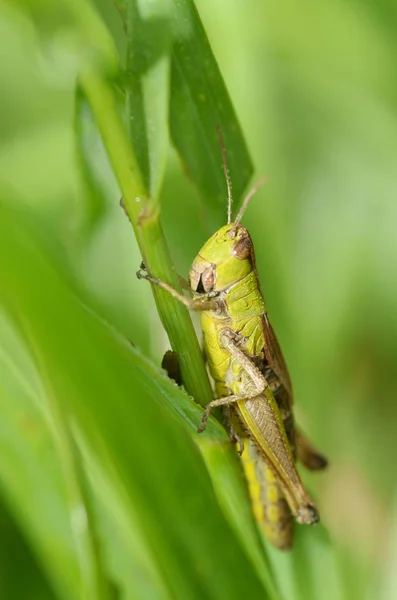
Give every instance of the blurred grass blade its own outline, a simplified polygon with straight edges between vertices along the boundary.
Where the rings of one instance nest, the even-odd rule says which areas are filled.
[[[262,583],[220,510],[204,465],[190,436],[155,402],[158,395],[168,397],[171,404],[177,403],[182,393],[167,379],[148,370],[147,364],[127,342],[119,337],[83,306],[64,284],[60,276],[48,262],[32,239],[29,229],[15,223],[15,214],[2,207],[0,222],[0,261],[4,285],[1,289],[1,300],[16,320],[27,339],[43,374],[49,380],[57,400],[73,412],[81,432],[94,453],[124,491],[130,513],[139,515],[139,522],[159,573],[166,584],[172,598],[240,598],[247,590],[248,581],[250,597],[267,597]]]
[[[227,189],[222,167],[221,153],[216,130],[217,125],[221,127],[232,184],[235,203],[239,200],[252,174],[252,163],[232,104],[193,0],[173,0],[174,9],[173,28],[174,36],[172,54],[171,81],[170,128],[173,142],[188,173],[198,187],[203,202],[208,206],[214,206],[214,202],[218,202],[219,213],[226,214]]]
[[[389,530],[388,551],[386,558],[382,566],[382,573],[381,584],[378,589],[372,592],[375,595],[372,597],[377,597],[381,600],[394,600],[397,596],[397,575],[396,571],[397,551],[397,495],[395,490],[395,494],[391,516],[391,526]]]
[[[259,533],[256,525],[253,520],[252,508],[248,493],[246,482],[243,475],[241,465],[229,441],[225,445],[215,444],[210,440],[198,436],[197,442],[200,448],[213,482],[214,489],[221,507],[231,526],[240,540],[242,547],[255,565],[257,573],[264,585],[271,600],[279,600],[280,596],[267,558],[263,550],[263,546],[259,539]],[[235,455],[230,457],[232,451]]]
[[[161,157],[160,145],[164,151],[164,102],[170,85],[169,123],[172,141],[188,174],[197,186],[203,202],[208,206],[225,213],[227,193],[216,126],[221,126],[234,193],[234,200],[238,202],[254,170],[234,109],[193,0],[172,0],[152,2],[147,0],[122,0],[117,5],[127,29],[128,40],[127,89],[129,104],[128,116],[131,138],[136,145],[144,179],[148,182],[151,169],[150,155]],[[171,83],[165,81],[168,66],[165,51],[170,49],[171,42]],[[152,184],[152,188],[157,192],[157,186]],[[156,130],[156,136],[149,135]]]
[[[46,403],[49,409],[49,415],[55,429],[55,438],[61,470],[66,487],[69,515],[75,542],[76,553],[79,564],[81,585],[80,596],[88,600],[111,600],[112,589],[108,580],[104,563],[102,548],[98,542],[97,527],[92,506],[87,490],[87,483],[84,471],[81,465],[81,457],[70,428],[69,415],[65,406],[58,402],[56,395],[52,392],[50,380],[45,376],[45,367],[42,371],[42,381],[45,388]]]
[[[0,319],[1,340],[0,353],[0,408],[2,417],[0,423],[0,472],[2,492],[12,513],[23,529],[38,558],[59,596],[65,600],[80,600],[79,567],[69,519],[65,487],[62,478],[57,454],[48,427],[39,408],[41,401],[38,390],[32,381],[32,368],[23,348],[16,338],[2,313]],[[19,365],[16,369],[11,355],[17,356]]]
[[[2,597],[11,600],[17,600],[21,598],[28,598],[32,600],[54,600],[54,593],[49,586],[31,551],[28,547],[25,539],[3,502],[3,497],[0,501],[0,538],[2,542],[0,546],[0,562],[1,566],[0,575],[0,586]],[[15,577],[15,568],[16,564],[19,573],[23,573],[23,577]]]
[[[75,126],[76,136],[77,158],[85,185],[86,209],[86,218],[90,227],[95,227],[105,214],[106,202],[104,191],[103,171],[96,168],[98,164],[98,156],[105,152],[88,104],[81,91],[78,88],[76,92],[75,115]],[[94,155],[96,158],[95,162],[93,159]]]
[[[0,473],[2,484],[2,493],[7,500],[11,510],[23,529],[60,598],[81,600],[80,584],[81,580],[75,541],[72,532],[68,500],[58,453],[54,444],[54,438],[48,427],[50,420],[38,378],[23,346],[2,314],[0,320],[1,339],[0,356],[0,405],[2,413],[0,432]],[[146,545],[144,537],[139,533],[139,517],[132,519],[124,498],[125,492],[117,488],[117,483],[83,442],[83,437],[79,435],[79,445],[82,449],[89,479],[91,500],[94,505],[111,581],[115,583],[116,589],[121,587],[128,598],[168,600],[169,595]],[[29,595],[7,596],[11,600],[18,599]],[[76,512],[74,520],[75,524],[82,523]],[[29,598],[34,597],[32,588]]]
[[[126,82],[127,108],[127,125],[148,195],[152,198],[157,198],[159,194],[165,167],[169,144],[168,133],[169,80],[170,64],[169,52],[171,41],[170,18],[170,0],[144,2],[136,0],[125,0],[124,6],[127,34],[127,59]]]
[[[336,553],[323,526],[322,525],[310,527],[296,525],[294,532],[294,546],[292,551],[284,553],[277,550],[264,540],[267,548],[276,581],[281,591],[284,600],[339,600],[346,600],[343,590],[343,583]]]

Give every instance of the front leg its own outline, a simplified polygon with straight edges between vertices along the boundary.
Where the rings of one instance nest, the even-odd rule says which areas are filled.
[[[202,311],[213,310],[217,312],[219,311],[219,304],[216,300],[205,295],[201,298],[194,298],[196,299],[187,298],[167,283],[143,271],[142,264],[140,269],[136,274],[138,279],[144,279],[166,291],[172,296],[187,307],[189,310],[198,311]]]
[[[211,411],[215,408],[221,406],[227,406],[238,401],[242,400],[247,399],[247,394],[241,394],[237,395],[231,395],[216,399],[210,402],[206,407],[203,414],[201,424],[197,431],[201,433],[205,430]]]

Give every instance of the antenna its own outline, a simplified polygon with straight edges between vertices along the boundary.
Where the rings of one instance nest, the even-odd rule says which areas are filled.
[[[235,233],[237,228],[252,198],[256,193],[267,181],[267,177],[262,177],[253,187],[248,194],[244,200],[241,208],[234,222],[233,228],[232,228],[231,232]]]
[[[232,188],[231,183],[226,157],[226,153],[223,141],[221,130],[219,125],[217,125],[217,130],[219,143],[221,148],[223,168],[227,185],[228,197],[227,223],[229,224],[231,223],[232,201]]]

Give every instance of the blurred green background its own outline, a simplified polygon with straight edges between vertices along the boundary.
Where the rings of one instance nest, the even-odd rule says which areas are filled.
[[[391,600],[397,597],[396,461],[397,428],[397,82],[395,70],[397,10],[393,2],[225,0],[195,0],[209,43],[193,24],[190,1],[121,1],[119,8],[136,26],[127,38],[117,7],[108,0],[20,0],[0,4],[0,525],[0,597],[7,600],[57,598],[230,598],[234,597],[333,600]],[[243,222],[254,239],[259,273],[268,310],[290,368],[295,392],[297,419],[331,462],[326,474],[303,476],[320,506],[322,526],[298,529],[295,549],[287,557],[263,545],[253,528],[236,461],[216,423],[203,440],[194,434],[201,412],[155,368],[169,345],[148,286],[134,277],[141,259],[132,228],[119,206],[121,193],[89,104],[77,84],[90,69],[100,74],[118,103],[146,183],[159,205],[165,234],[177,272],[186,276],[199,247],[226,219],[226,199],[214,124],[222,124],[237,204],[254,164],[255,178],[267,174],[269,181],[252,202]],[[196,94],[188,102],[175,75],[172,22],[184,39],[179,48],[179,66],[192,48],[197,58],[180,77]],[[236,126],[209,49],[213,51],[241,127]],[[138,107],[132,103],[142,85],[147,122],[142,131]],[[242,520],[236,526],[222,500],[221,486]],[[248,543],[238,534],[250,530]]]

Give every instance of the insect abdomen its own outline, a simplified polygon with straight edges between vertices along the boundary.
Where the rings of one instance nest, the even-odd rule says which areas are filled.
[[[243,438],[244,451],[241,457],[243,467],[247,481],[252,505],[255,518],[263,530],[266,536],[273,545],[280,549],[289,549],[292,543],[293,535],[293,525],[291,512],[278,484],[275,475],[253,441],[248,438]]]
[[[252,439],[241,437],[245,447],[241,458],[248,485],[252,505],[255,518],[271,543],[278,548],[286,550],[290,548],[293,541],[293,519],[292,514],[275,475],[257,445]],[[266,367],[264,374],[270,386],[283,417],[283,421],[293,454],[295,455],[295,432],[292,413],[287,392],[272,371]]]

